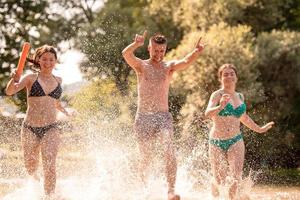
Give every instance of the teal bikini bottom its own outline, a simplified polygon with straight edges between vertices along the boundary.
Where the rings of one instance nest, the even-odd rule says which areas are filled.
[[[234,144],[240,140],[244,139],[243,138],[242,134],[241,133],[229,139],[223,140],[219,139],[215,139],[211,138],[209,139],[209,143],[214,145],[220,148],[224,151],[228,151],[229,148]]]

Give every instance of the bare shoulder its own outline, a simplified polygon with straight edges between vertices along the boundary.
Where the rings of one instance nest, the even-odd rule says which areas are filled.
[[[57,81],[61,84],[62,84],[62,78],[58,76],[54,76]]]
[[[174,66],[177,62],[176,60],[172,60],[170,61],[165,61],[166,66],[170,67]]]
[[[22,77],[20,82],[18,83],[26,87],[30,87],[37,78],[37,74],[35,73],[31,73],[27,74],[23,76]]]
[[[24,80],[32,82],[36,80],[38,76],[36,73],[31,73],[24,75],[23,79],[24,77]]]
[[[178,60],[171,60],[169,61],[165,61],[165,65],[169,68],[171,68],[178,64]]]
[[[244,101],[245,99],[243,94],[239,92],[237,92],[238,95],[241,99],[242,100]]]
[[[144,60],[136,57],[133,61],[132,59],[132,62],[127,62],[129,66],[130,66],[136,71],[134,72],[142,73],[144,69],[144,68],[147,64],[147,60]]]
[[[211,96],[211,100],[219,101],[222,96],[223,92],[220,88],[219,90],[215,90],[217,91],[212,92]]]
[[[173,60],[169,61],[165,61],[164,64],[165,68],[167,68],[171,70],[171,71],[175,71],[173,69],[175,68],[173,68],[177,63],[177,61],[176,60]]]
[[[148,60],[145,60],[138,58],[139,60],[139,65],[144,66],[150,63],[148,58]]]
[[[218,90],[217,90],[213,92],[212,92],[211,96],[218,97],[218,96],[221,97],[223,93],[224,92],[220,89]]]
[[[128,64],[133,67],[142,67],[144,64],[145,66],[145,64],[147,60],[144,60],[140,58],[136,57],[132,57],[129,61],[129,63]]]

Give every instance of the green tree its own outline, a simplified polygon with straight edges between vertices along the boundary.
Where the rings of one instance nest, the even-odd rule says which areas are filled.
[[[184,105],[181,110],[182,121],[181,125],[188,137],[192,137],[196,136],[203,137],[207,137],[206,129],[201,128],[203,124],[194,124],[203,118],[203,112],[206,107],[210,94],[219,88],[220,84],[217,77],[217,70],[222,64],[229,63],[233,63],[237,68],[239,81],[237,90],[243,93],[247,101],[250,105],[264,101],[265,97],[263,91],[262,83],[257,80],[259,76],[259,72],[253,68],[254,53],[252,47],[254,36],[251,32],[250,27],[244,26],[231,27],[224,23],[220,23],[219,25],[211,26],[209,30],[205,32],[196,31],[186,35],[179,46],[168,54],[168,57],[177,58],[185,54],[190,51],[198,37],[205,34],[204,41],[209,43],[196,63],[185,71],[174,74],[174,78],[175,78],[173,86],[175,90],[180,90],[183,95],[187,97]]]
[[[300,1],[298,0],[288,0],[286,4],[282,6],[282,12],[285,20],[279,22],[277,27],[278,29],[281,28],[290,30],[294,30],[299,31],[300,27]]]
[[[1,64],[0,73],[0,94],[3,94],[3,90],[7,82],[11,69],[16,67],[23,42],[27,41],[31,43],[33,49],[43,44],[48,44],[56,46],[62,41],[67,41],[74,37],[81,25],[88,21],[90,13],[88,12],[91,8],[88,5],[84,6],[81,4],[75,4],[79,1],[68,1],[68,4],[62,0],[62,2],[41,0],[33,1],[18,1],[2,0],[0,3],[0,20],[1,24],[0,29],[0,66]],[[75,14],[67,19],[64,15],[64,9],[73,9]]]
[[[171,39],[172,42],[169,43],[169,48],[172,48],[178,44],[178,40],[172,40],[174,38],[181,38],[181,31],[172,24],[171,18],[160,17],[159,15],[153,16],[150,15],[147,8],[148,4],[146,0],[107,0],[100,12],[96,14],[93,21],[80,31],[78,45],[88,59],[81,64],[81,68],[88,79],[94,78],[95,76],[102,77],[112,77],[121,93],[125,96],[128,92],[128,79],[131,74],[133,74],[131,69],[124,60],[121,54],[122,50],[133,41],[133,39],[136,33],[141,33],[147,29],[150,34],[157,32],[161,32]],[[137,57],[146,58],[147,54],[146,43],[145,46],[137,51]]]
[[[260,76],[258,80],[262,82],[266,96],[266,100],[255,105],[255,109],[258,115],[262,115],[264,121],[273,120],[276,122],[276,126],[267,139],[259,136],[256,137],[257,144],[249,148],[249,154],[254,157],[258,152],[261,158],[255,160],[262,160],[269,165],[272,166],[297,167],[297,160],[299,160],[300,144],[300,136],[299,132],[300,128],[299,124],[300,116],[300,100],[299,96],[300,90],[300,61],[299,56],[300,48],[299,44],[300,40],[300,32],[280,31],[275,31],[275,30],[270,33],[263,32],[256,38],[255,53],[258,58],[254,64],[256,69],[260,71]],[[265,148],[254,148],[258,145]]]
[[[58,45],[62,41],[69,41],[70,47],[72,47],[72,40],[82,25],[91,20],[93,4],[83,1],[71,0],[73,1],[48,1],[44,0],[32,1],[14,1],[4,0],[0,2],[0,20],[1,24],[0,29],[0,81],[0,95],[4,94],[4,88],[7,83],[11,69],[16,67],[23,42],[27,41],[30,42],[32,47],[31,52],[37,47],[44,44],[49,44],[57,47],[60,52],[61,50]],[[16,95],[10,100],[15,104],[24,112],[26,108],[26,95],[24,90]],[[65,15],[64,12],[68,8],[70,16]]]
[[[201,0],[203,1],[177,0],[173,1],[169,0],[162,2],[158,0],[151,0],[151,12],[157,13],[160,12],[164,12],[173,17],[175,23],[183,27],[185,31],[197,30],[207,30],[210,26],[224,22],[232,26],[241,25],[245,25],[250,26],[253,32],[256,33],[263,31],[269,31],[275,28],[288,27],[293,28],[297,28],[297,24],[299,24],[299,11],[300,5],[298,0],[271,0],[273,1],[265,0]]]
[[[200,35],[204,35],[204,41],[209,44],[194,66],[180,73],[174,75],[174,91],[181,91],[175,94],[186,99],[181,111],[181,123],[177,125],[188,137],[193,139],[187,141],[196,143],[202,139],[207,138],[208,134],[207,124],[203,117],[203,113],[207,103],[210,93],[218,88],[217,71],[218,67],[225,63],[233,63],[238,69],[238,75],[239,79],[238,88],[245,96],[249,114],[259,125],[273,119],[277,124],[265,138],[258,134],[245,134],[248,151],[246,157],[253,165],[263,163],[269,166],[296,167],[296,162],[299,158],[299,125],[299,60],[298,56],[299,52],[299,32],[284,31],[284,29],[291,29],[298,30],[299,16],[299,2],[295,0],[284,1],[280,0],[271,1],[261,0],[238,0],[190,1],[186,0],[180,1],[164,1],[152,0],[150,10],[155,13],[164,12],[173,17],[173,22],[184,29],[185,36],[175,50],[171,51],[168,55],[170,59],[179,57],[189,51],[192,45]],[[242,132],[251,133],[250,129],[246,129]]]

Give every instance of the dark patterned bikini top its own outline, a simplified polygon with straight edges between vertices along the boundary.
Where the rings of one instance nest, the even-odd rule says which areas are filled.
[[[38,80],[38,76],[37,78],[33,84],[30,91],[29,96],[30,97],[36,97],[49,96],[53,98],[58,99],[61,97],[62,92],[62,88],[60,84],[55,77],[54,77],[58,84],[56,88],[51,92],[48,94],[45,93],[43,89]]]

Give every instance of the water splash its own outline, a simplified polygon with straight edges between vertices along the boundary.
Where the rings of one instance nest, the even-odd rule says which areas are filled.
[[[154,165],[153,173],[150,177],[148,183],[144,188],[139,181],[135,168],[136,160],[131,157],[135,154],[130,150],[123,146],[105,146],[85,154],[71,155],[79,158],[84,155],[82,159],[78,159],[78,163],[84,164],[85,167],[78,167],[73,173],[74,175],[59,176],[57,183],[56,196],[51,199],[62,200],[109,200],[113,199],[122,200],[157,200],[166,199],[167,186],[164,174],[160,172],[160,167],[161,163]],[[178,169],[178,173],[176,189],[181,196],[186,200],[212,199],[209,188],[211,176],[205,170],[200,172],[203,174],[202,181],[190,175],[190,166],[181,162]],[[32,179],[12,179],[9,184],[7,179],[1,180],[1,184],[19,185],[2,199],[5,200],[38,200],[43,199],[43,190],[42,181],[38,182]],[[261,191],[252,192],[253,181],[250,175],[243,180],[242,185],[241,199],[246,200],[247,195],[249,199],[274,200],[279,200],[284,199],[291,200],[299,198],[299,193],[290,194],[290,192],[278,191],[264,195],[265,190]],[[228,188],[223,187],[220,192],[225,194]],[[223,194],[218,200],[225,200],[227,197]],[[61,171],[67,171],[68,166],[65,166]]]
[[[62,200],[109,200],[113,199],[120,200],[157,200],[166,199],[167,191],[167,186],[165,177],[163,172],[164,166],[162,159],[155,159],[150,169],[152,173],[149,178],[147,185],[143,185],[139,179],[137,171],[138,159],[139,154],[137,150],[136,143],[130,128],[123,126],[119,126],[118,118],[114,121],[103,117],[100,121],[97,115],[96,117],[92,117],[83,124],[76,125],[77,129],[69,133],[64,134],[61,149],[57,161],[58,181],[57,179],[56,195],[51,199]],[[209,167],[207,151],[205,144],[200,144],[191,151],[181,150],[185,147],[180,146],[178,150],[178,168],[176,190],[185,200],[208,199],[212,199],[210,189],[211,175],[209,171]],[[23,173],[15,173],[15,177],[7,177],[0,179],[0,188],[3,186],[8,186],[7,192],[1,192],[6,194],[0,199],[9,200],[39,200],[44,198],[42,180],[38,182],[32,179],[28,179],[18,175]],[[267,195],[263,195],[266,189],[253,191],[253,181],[256,173],[251,173],[242,181],[241,194],[241,198],[246,199],[247,195],[250,199],[265,199],[269,200],[285,199],[292,200],[299,196],[299,192],[286,192],[274,190]],[[226,186],[221,189],[221,195],[219,200],[225,200],[228,187]],[[2,150],[3,154],[8,154],[1,159],[9,159],[9,152]],[[13,170],[6,166],[6,171]],[[20,155],[17,159],[23,159]],[[20,168],[25,168],[20,164]]]

